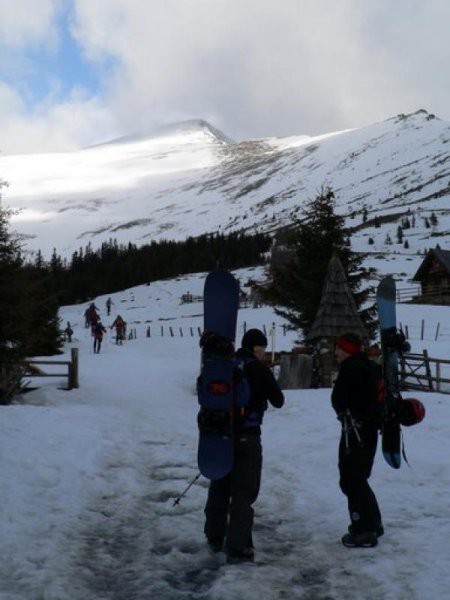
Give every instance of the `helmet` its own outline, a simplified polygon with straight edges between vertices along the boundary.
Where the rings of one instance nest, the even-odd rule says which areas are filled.
[[[400,423],[405,426],[411,426],[420,423],[424,418],[426,413],[425,408],[422,402],[417,399],[413,398],[409,398],[400,400],[398,411],[398,415]]]

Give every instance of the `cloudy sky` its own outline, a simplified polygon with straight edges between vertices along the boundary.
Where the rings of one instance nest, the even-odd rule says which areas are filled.
[[[150,131],[157,125],[192,118],[205,118],[234,139],[321,133],[361,126],[398,114],[424,108],[450,121],[450,46],[449,39],[450,2],[443,0],[245,0],[0,0],[0,151],[4,153],[48,151],[72,149],[130,133]]]

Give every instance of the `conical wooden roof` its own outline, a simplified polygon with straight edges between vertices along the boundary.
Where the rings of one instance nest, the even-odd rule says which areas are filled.
[[[313,342],[323,338],[331,338],[335,339],[345,333],[350,332],[357,333],[364,341],[369,338],[368,333],[360,317],[341,262],[337,255],[333,255],[329,264],[322,292],[319,308],[312,326],[307,337],[308,342]]]

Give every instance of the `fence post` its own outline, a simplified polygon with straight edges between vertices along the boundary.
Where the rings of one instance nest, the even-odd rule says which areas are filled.
[[[164,327],[165,326],[161,325],[161,337],[164,337]]]
[[[428,381],[430,391],[433,391],[432,377],[429,358],[428,353],[426,349],[424,349],[423,352],[425,363],[426,374]]]
[[[201,329],[202,328],[198,327],[198,334],[200,338],[202,334]]]
[[[440,321],[437,325],[435,336],[435,341],[437,341],[439,335],[440,325]]]
[[[173,330],[172,326],[169,326],[169,330],[171,337],[174,337]]]
[[[406,361],[405,357],[403,353],[400,353],[399,360],[400,358],[400,385],[403,387],[406,383]]]
[[[421,339],[423,342],[424,338],[425,324],[425,320],[423,319],[422,318],[421,327]]]
[[[276,323],[272,322],[272,326],[270,332],[271,340],[271,344],[272,348],[271,349],[272,359],[272,363],[274,362],[275,350],[275,341],[276,331],[275,324]]]
[[[180,337],[183,337],[183,331],[181,326],[179,329],[180,333]]]
[[[147,328],[146,337],[149,338],[151,337],[151,330],[149,325]]]
[[[405,325],[405,331],[406,339],[409,339],[409,332],[408,327],[409,326]]]
[[[78,348],[71,348],[71,362],[69,365],[69,380],[68,385],[69,389],[75,388],[79,388],[79,353]]]
[[[438,361],[436,361],[436,391],[439,392],[441,391],[441,371],[440,364],[442,364]]]

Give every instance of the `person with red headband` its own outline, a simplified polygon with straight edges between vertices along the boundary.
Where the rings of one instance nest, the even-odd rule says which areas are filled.
[[[373,466],[377,445],[379,424],[372,411],[373,379],[370,361],[363,349],[360,337],[354,333],[347,333],[336,339],[335,357],[339,367],[339,372],[332,391],[332,405],[342,425],[342,431],[339,448],[339,461],[340,487],[347,499],[351,523],[348,528],[348,532],[342,538],[343,545],[347,547],[373,547],[377,545],[378,539],[384,532],[381,515],[376,497],[368,482]]]

